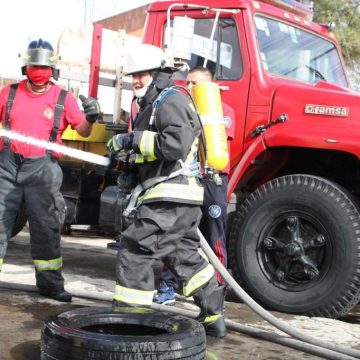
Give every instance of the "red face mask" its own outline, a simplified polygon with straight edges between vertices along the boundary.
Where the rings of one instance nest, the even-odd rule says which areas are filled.
[[[50,67],[33,67],[27,66],[26,68],[26,72],[29,79],[33,84],[38,85],[42,85],[48,83],[52,75],[53,69]]]

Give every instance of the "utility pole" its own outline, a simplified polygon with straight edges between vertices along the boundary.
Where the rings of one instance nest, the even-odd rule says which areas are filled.
[[[84,18],[83,27],[86,28],[92,25],[93,21],[94,9],[94,0],[83,0],[84,4]]]

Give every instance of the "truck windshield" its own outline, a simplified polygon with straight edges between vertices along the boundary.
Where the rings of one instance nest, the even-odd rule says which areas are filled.
[[[344,71],[338,52],[334,44],[324,39],[313,34],[279,21],[260,16],[255,16],[256,30],[262,62],[264,67],[268,72],[279,75],[286,76],[302,81],[311,83],[315,83],[321,80],[348,87],[348,83]]]

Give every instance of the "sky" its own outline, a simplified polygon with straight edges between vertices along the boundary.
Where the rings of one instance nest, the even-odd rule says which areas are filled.
[[[116,14],[138,7],[148,4],[153,1],[149,0],[95,0],[94,7],[94,15],[96,18],[96,20],[105,18],[110,16]]]
[[[24,52],[29,42],[34,39],[42,38],[51,42],[55,48],[60,33],[66,28],[80,28],[91,27],[92,22],[109,17],[134,8],[148,4],[153,1],[149,0],[30,0],[12,0],[10,1],[0,1],[0,12],[1,16],[0,27],[0,44],[2,51],[2,55],[0,58],[0,76],[5,76],[9,77],[20,76],[21,61],[18,55]]]

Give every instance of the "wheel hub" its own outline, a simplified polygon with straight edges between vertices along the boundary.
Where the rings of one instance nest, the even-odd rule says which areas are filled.
[[[265,262],[270,263],[269,268],[271,272],[278,282],[282,282],[286,281],[290,282],[307,281],[315,280],[320,274],[319,265],[309,253],[313,254],[320,250],[318,248],[322,247],[327,243],[324,235],[315,230],[313,225],[310,230],[307,222],[299,216],[292,215],[286,217],[280,224],[277,229],[264,238],[263,245],[270,260]]]

